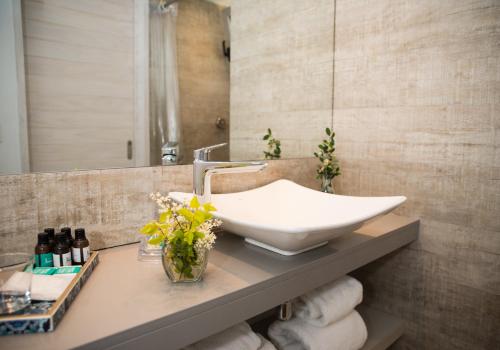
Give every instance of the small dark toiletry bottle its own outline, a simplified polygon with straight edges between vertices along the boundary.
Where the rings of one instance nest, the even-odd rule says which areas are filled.
[[[54,228],[46,228],[45,227],[44,232],[48,234],[49,245],[50,245],[52,249],[55,245],[55,232]]]
[[[52,248],[49,243],[49,235],[45,232],[38,234],[38,242],[35,248],[35,261],[36,267],[53,267],[53,259]]]
[[[56,244],[53,251],[53,259],[55,267],[67,266],[71,266],[71,257],[70,248],[67,243],[67,238],[66,233],[62,232],[56,235]]]
[[[75,239],[73,243],[72,250],[73,261],[75,265],[82,265],[88,260],[90,253],[89,242],[86,237],[84,228],[79,228],[75,230]]]
[[[62,229],[61,227],[61,232],[65,233],[67,238],[69,247],[71,247],[73,243],[73,238],[71,234],[71,228],[67,227],[63,227]]]

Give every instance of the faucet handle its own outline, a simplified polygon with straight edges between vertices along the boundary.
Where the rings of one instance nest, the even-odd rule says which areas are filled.
[[[227,145],[227,143],[220,143],[222,144],[218,144],[197,149],[193,151],[194,158],[195,160],[199,160],[208,161],[209,155],[210,152],[215,149],[221,148]]]

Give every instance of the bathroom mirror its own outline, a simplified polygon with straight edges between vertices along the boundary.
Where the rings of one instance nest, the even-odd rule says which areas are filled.
[[[191,164],[193,149],[226,142],[228,146],[213,152],[212,158],[220,160],[263,159],[265,150],[275,155],[273,140],[280,140],[281,158],[309,157],[322,138],[324,128],[331,125],[332,64],[329,55],[334,53],[330,43],[322,43],[323,54],[318,56],[317,44],[305,41],[315,35],[300,32],[294,24],[278,6],[261,12],[250,0],[118,0],[101,1],[33,0],[6,0],[1,3],[1,19],[0,47],[2,52],[0,94],[1,109],[0,130],[0,174],[183,164]],[[270,128],[273,135],[262,140]],[[282,14],[283,20],[271,21]]]

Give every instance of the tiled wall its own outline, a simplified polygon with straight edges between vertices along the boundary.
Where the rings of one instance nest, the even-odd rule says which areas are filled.
[[[312,156],[314,150],[322,139],[325,127],[331,126],[332,108],[333,32],[334,0],[240,0],[232,2],[231,13],[232,18],[231,35],[231,88],[230,108],[231,122],[230,133],[230,159],[255,159],[262,158],[266,145],[262,138],[268,128],[272,129],[274,135],[282,142],[282,158]]]
[[[192,191],[192,165],[186,166],[134,168],[36,174],[0,176],[0,252],[31,250],[36,243],[36,234],[46,227],[61,227],[66,226],[86,228],[93,249],[109,247],[138,241],[138,229],[155,215],[155,205],[149,198],[149,193],[158,191],[165,193],[172,191]],[[315,179],[314,167],[315,159],[269,161],[269,166],[259,173],[218,175],[212,177],[212,192],[233,192],[253,188],[281,178],[287,178],[308,187],[317,188],[319,185]]]
[[[366,288],[368,302],[404,318],[407,322],[405,335],[395,348],[402,349],[495,349],[500,343],[500,5],[499,1],[398,1],[392,0],[370,1],[336,0],[334,113],[333,124],[337,133],[338,155],[341,160],[343,175],[337,185],[340,192],[358,195],[380,195],[405,194],[409,200],[400,213],[421,218],[421,230],[418,242],[365,268],[360,274]]]

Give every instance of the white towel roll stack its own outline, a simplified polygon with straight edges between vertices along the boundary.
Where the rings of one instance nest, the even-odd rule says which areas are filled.
[[[244,322],[204,339],[197,343],[188,346],[185,350],[230,350],[234,349],[243,350],[275,350],[275,347],[267,340],[261,336],[253,332],[249,325],[245,322]]]
[[[363,296],[363,288],[360,282],[349,276],[344,276],[337,280],[314,290],[298,298],[294,301],[293,308],[294,312],[298,317],[303,319],[312,325],[320,327],[337,321],[341,319],[351,312],[355,307],[361,303]]]
[[[294,318],[288,321],[276,321],[269,328],[268,335],[279,350],[358,350],[363,347],[368,335],[366,326],[362,318],[354,308],[361,303],[363,295],[363,289],[360,282],[349,276],[345,276],[333,282],[321,287],[298,298],[293,302]]]
[[[350,312],[347,316],[338,321],[323,327],[317,327],[310,324],[299,318],[295,318],[289,321],[278,321],[272,324],[268,331],[269,336],[278,349],[295,350],[303,349],[312,350],[358,350],[363,346],[367,338],[367,330],[364,322],[356,310]]]

